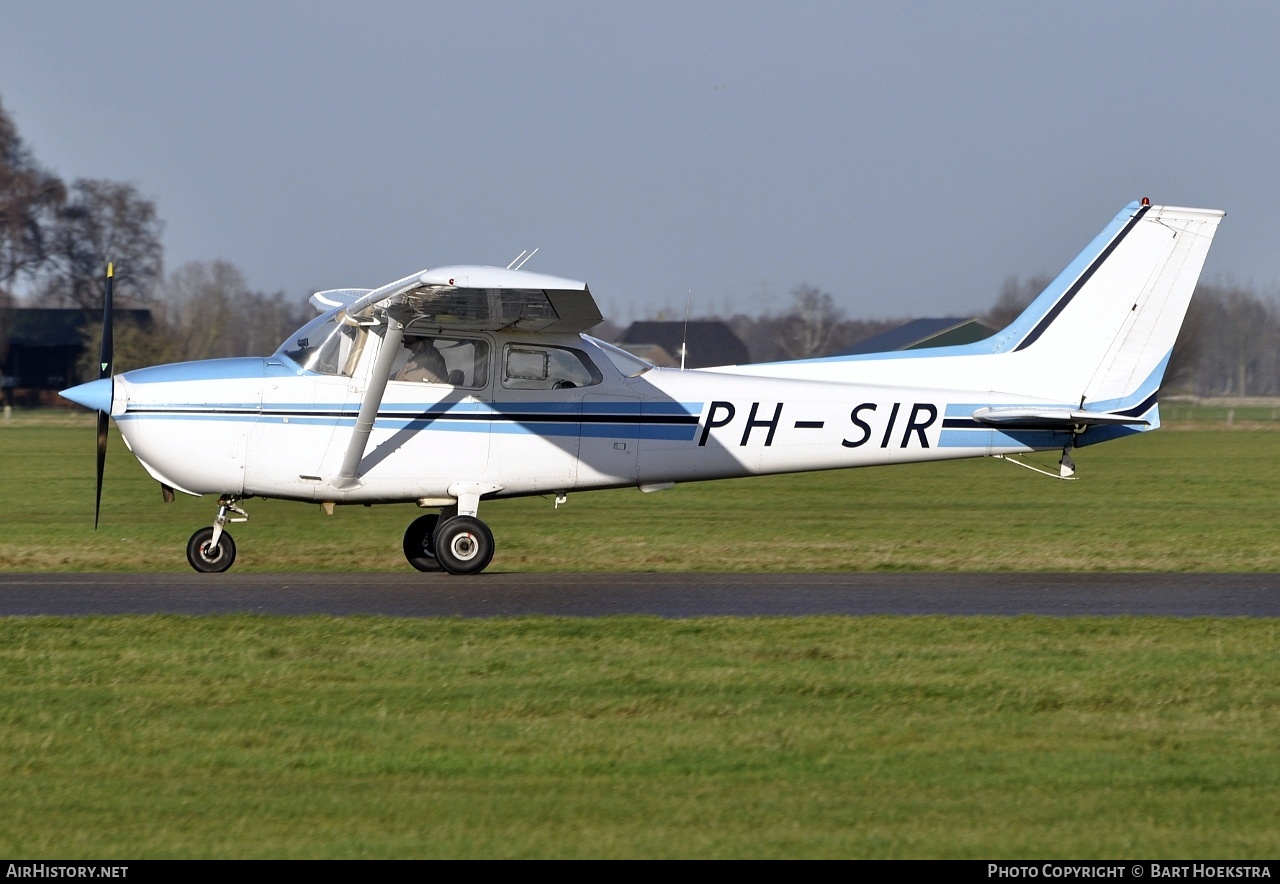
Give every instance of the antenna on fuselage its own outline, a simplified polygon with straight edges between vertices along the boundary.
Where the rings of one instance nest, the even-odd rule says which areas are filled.
[[[539,247],[535,247],[535,249],[531,252],[523,260],[519,262],[514,269],[518,270],[522,268],[539,250]]]
[[[687,335],[689,318],[691,303],[691,288],[687,293],[686,307],[680,352],[681,361],[680,366],[681,371],[685,371],[685,366],[687,351]]]
[[[531,253],[527,250],[522,250],[520,254],[507,265],[506,269],[518,270],[540,250],[537,246]]]

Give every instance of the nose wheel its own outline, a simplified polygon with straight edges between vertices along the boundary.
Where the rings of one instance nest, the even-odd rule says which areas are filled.
[[[204,573],[219,573],[228,570],[234,562],[236,555],[236,546],[230,534],[224,530],[214,544],[214,527],[205,527],[196,531],[189,540],[187,547],[187,557],[190,564],[196,571]]]
[[[225,496],[219,499],[219,509],[213,525],[197,530],[188,541],[187,556],[189,563],[196,571],[204,573],[220,573],[229,569],[236,558],[236,545],[225,529],[226,522],[243,522],[248,520],[248,515],[239,505],[239,497]]]

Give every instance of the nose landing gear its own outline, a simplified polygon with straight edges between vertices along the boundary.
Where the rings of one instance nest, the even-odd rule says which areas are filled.
[[[204,573],[220,573],[229,569],[237,556],[235,542],[225,528],[227,522],[246,522],[249,516],[239,505],[239,497],[225,496],[219,499],[219,508],[213,526],[199,529],[190,538],[187,547],[187,558],[194,570]],[[237,516],[228,516],[234,512]]]
[[[217,544],[211,543],[215,528],[203,527],[195,532],[189,540],[187,547],[187,557],[190,564],[196,571],[204,573],[219,573],[228,570],[234,561],[236,554],[236,546],[230,534],[224,531],[221,535]]]

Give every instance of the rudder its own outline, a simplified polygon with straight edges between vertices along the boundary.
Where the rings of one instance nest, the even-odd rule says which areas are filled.
[[[1129,205],[1008,329],[999,335],[998,349],[1020,355],[1024,366],[1054,377],[1054,384],[1076,404],[1090,410],[1111,410],[1138,405],[1140,400],[1155,396],[1222,213],[1216,210],[1155,206],[1144,203]]]

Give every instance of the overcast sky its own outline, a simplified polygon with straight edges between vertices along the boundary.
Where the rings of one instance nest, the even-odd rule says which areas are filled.
[[[1005,277],[1058,271],[1133,198],[1227,210],[1205,271],[1274,292],[1280,283],[1279,3],[1127,3],[583,2],[417,2],[79,3],[0,0],[0,98],[39,161],[66,179],[93,177],[131,182],[156,203],[165,226],[166,267],[222,257],[243,269],[253,287],[304,297],[317,288],[378,285],[426,267],[457,263],[505,264],[524,248],[542,249],[526,268],[588,281],[609,317],[626,320],[664,308],[680,314],[691,291],[694,311],[785,309],[792,288],[803,281],[823,288],[853,317],[966,314],[989,307]]]

